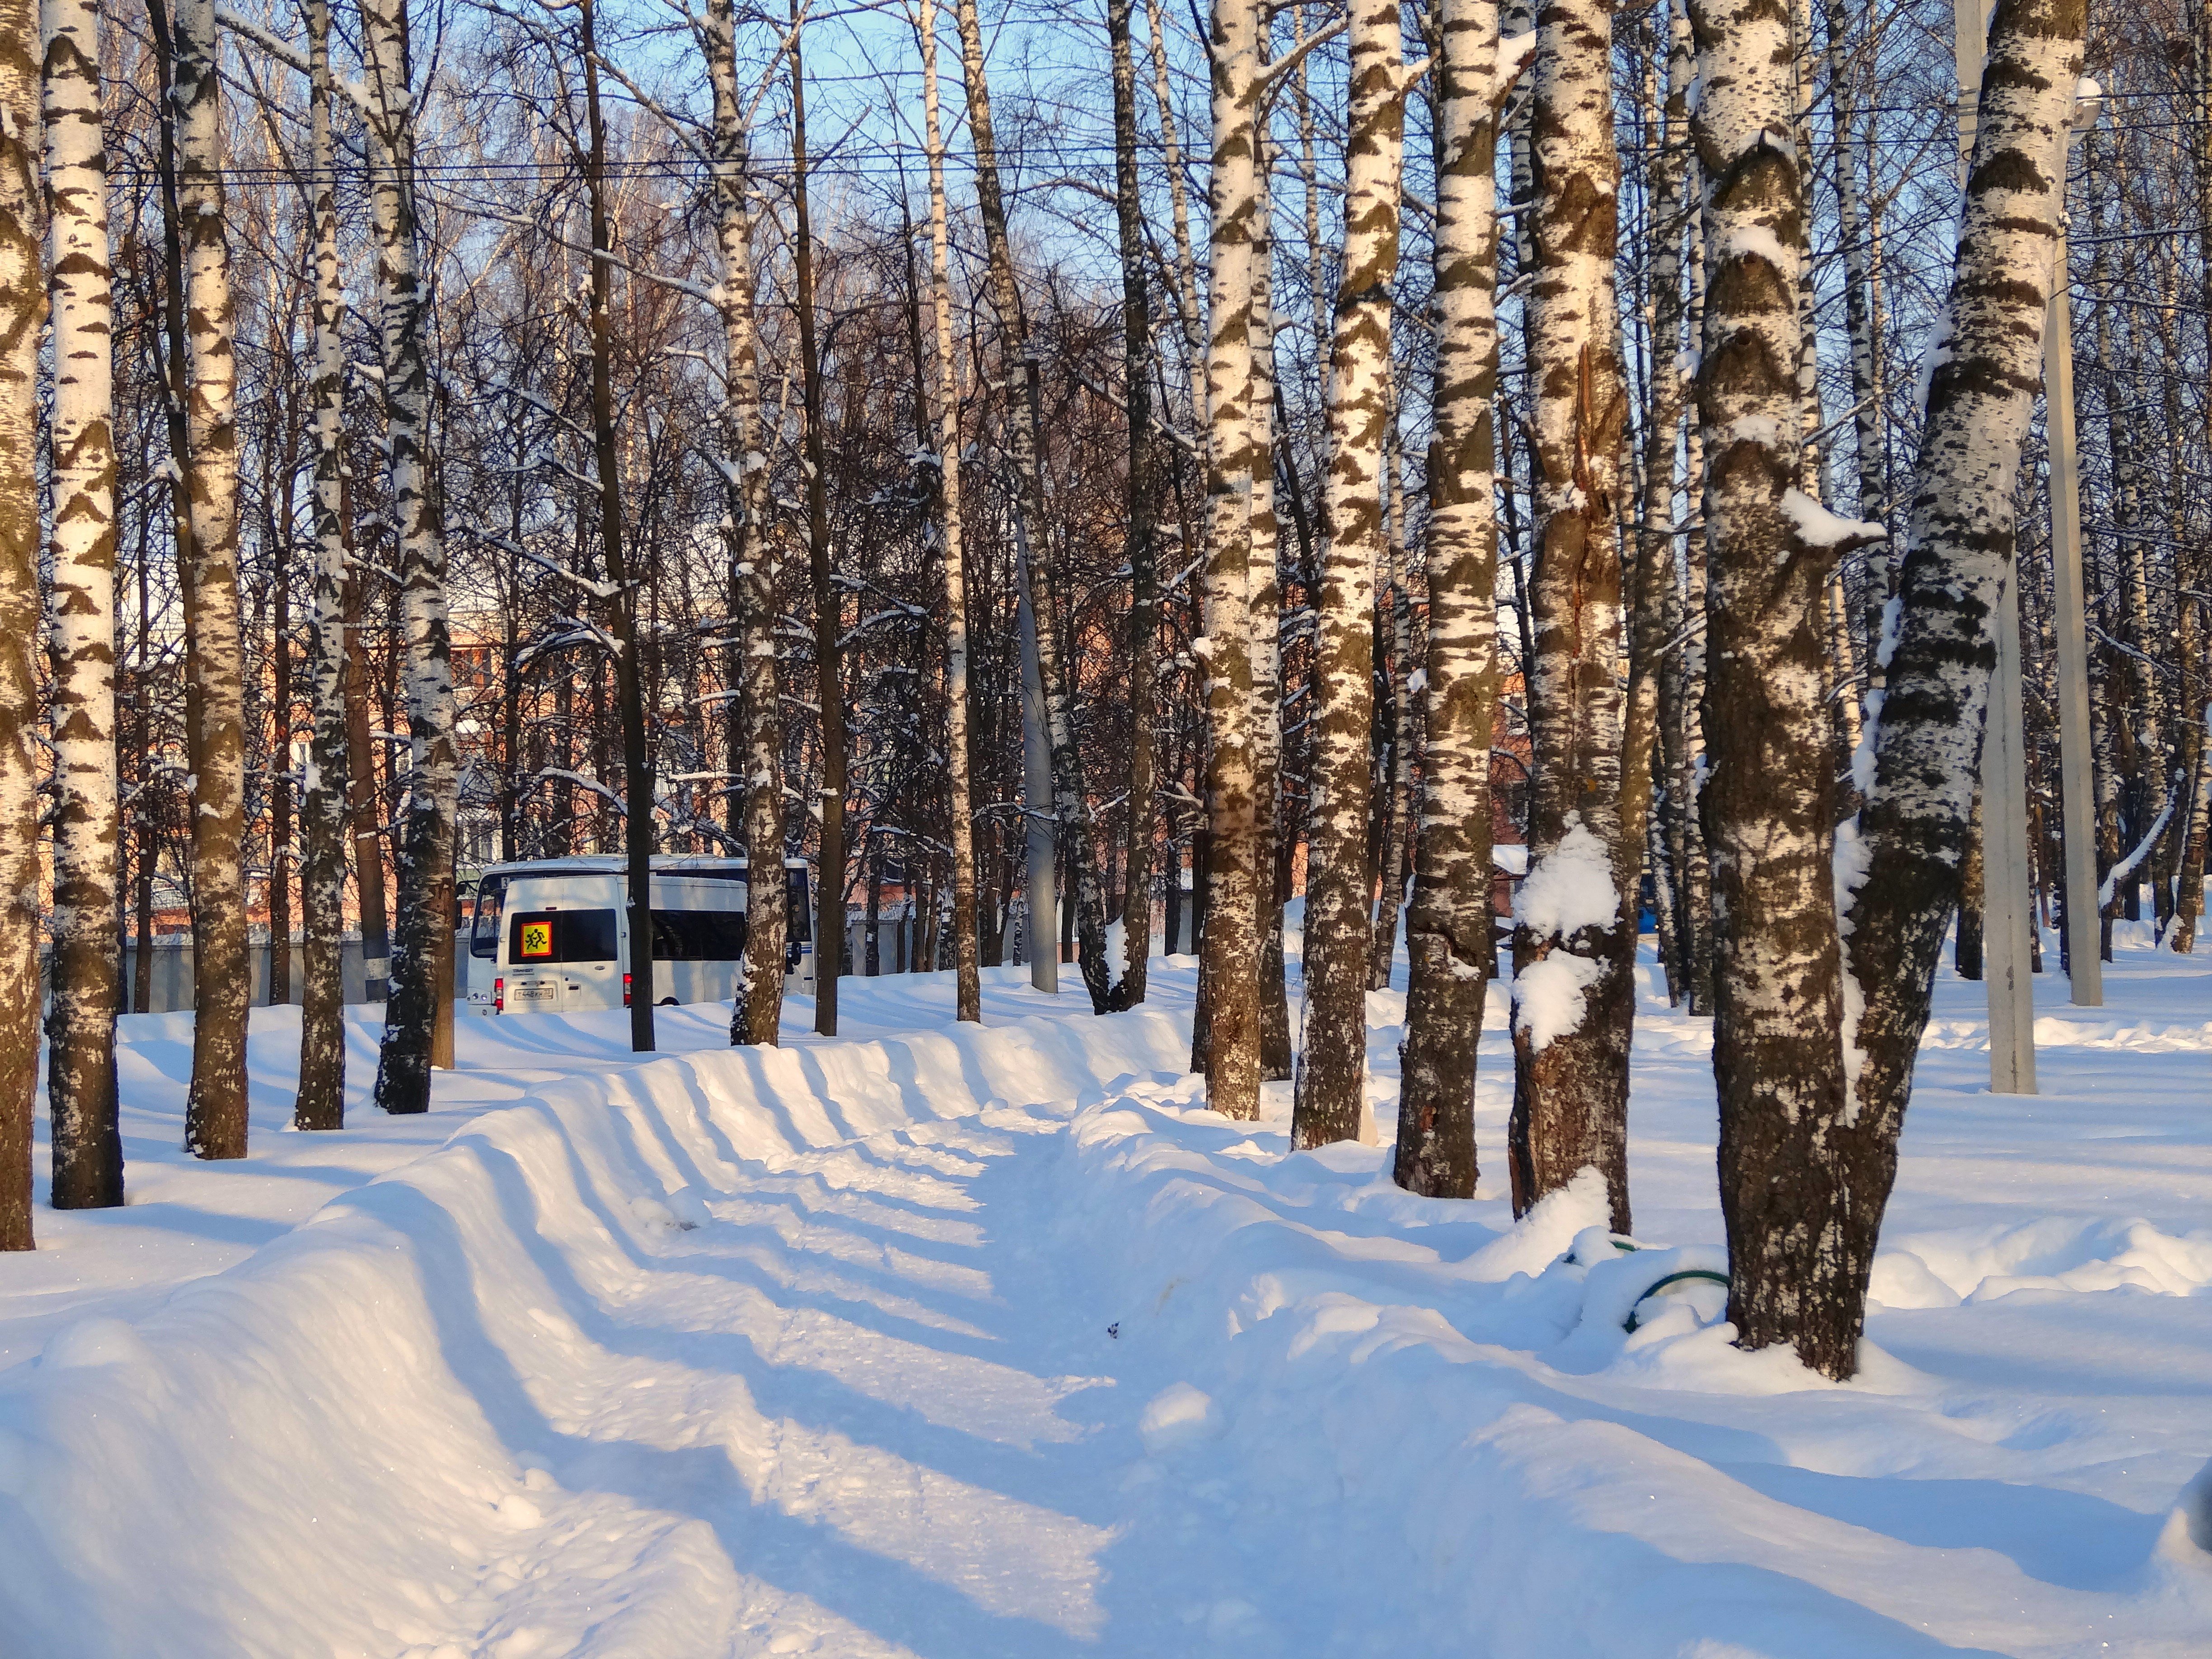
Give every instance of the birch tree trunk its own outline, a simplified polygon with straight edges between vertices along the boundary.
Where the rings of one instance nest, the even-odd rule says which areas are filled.
[[[1249,595],[1251,702],[1249,717],[1253,765],[1253,794],[1257,821],[1253,880],[1255,930],[1259,943],[1257,979],[1261,1077],[1265,1081],[1290,1080],[1294,1064],[1289,1023],[1281,897],[1277,879],[1279,838],[1284,835],[1281,710],[1283,668],[1280,640],[1279,523],[1275,501],[1274,412],[1279,392],[1276,378],[1270,175],[1272,155],[1264,114],[1255,122],[1257,215],[1251,300],[1252,375],[1248,406],[1252,464]]]
[[[186,1101],[185,1148],[203,1158],[242,1158],[246,1152],[246,1035],[250,984],[242,860],[244,830],[243,648],[238,591],[238,446],[231,279],[222,170],[224,148],[213,0],[183,0],[173,11],[179,200],[191,368],[187,418],[192,538],[186,673],[196,693],[197,719],[191,833],[195,1008],[192,1073]]]
[[[1131,45],[1131,0],[1107,0],[1106,14],[1112,70],[1117,227],[1122,276],[1124,406],[1129,443],[1125,555],[1131,574],[1128,700],[1131,720],[1127,797],[1127,856],[1123,888],[1124,968],[1111,1000],[1115,1009],[1130,1008],[1145,1000],[1151,935],[1151,893],[1154,833],[1154,714],[1157,611],[1154,514],[1158,479],[1148,380],[1152,349],[1148,289],[1144,272],[1146,238],[1138,169],[1134,67]],[[940,341],[940,353],[949,369],[949,339]],[[949,335],[949,296],[940,327]],[[933,64],[925,69],[933,94]],[[933,232],[939,228],[933,198]],[[934,99],[930,96],[928,114],[934,120]]]
[[[1261,459],[1252,453],[1250,418],[1255,248],[1261,237],[1257,181],[1261,21],[1256,0],[1214,0],[1211,24],[1212,136],[1208,340],[1206,352],[1207,520],[1202,638],[1192,646],[1204,669],[1210,745],[1206,765],[1206,823],[1200,995],[1207,1014],[1204,1039],[1194,1038],[1194,1066],[1206,1075],[1208,1103],[1227,1117],[1256,1118],[1261,1076],[1257,906],[1259,816],[1251,732],[1251,519],[1254,478]]]
[[[40,676],[34,657],[40,635],[39,358],[43,295],[38,156],[31,139],[40,124],[39,16],[30,0],[0,0],[0,1251],[33,1249],[33,1114],[39,1058],[39,783],[45,767],[35,740]]]
[[[120,847],[115,696],[116,459],[113,446],[111,351],[112,301],[100,88],[100,15],[98,0],[46,0],[44,115],[54,374],[51,442],[48,624],[52,663],[55,775],[52,1006],[47,1025],[54,1207],[102,1207],[125,1201],[113,1043],[120,981],[118,910]]]
[[[732,0],[708,0],[702,35],[713,99],[713,162],[720,274],[718,298],[725,356],[720,436],[726,541],[737,646],[726,689],[735,694],[737,735],[732,767],[750,878],[744,965],[732,1012],[731,1042],[775,1045],[779,1038],[788,939],[783,788],[783,734],[777,670],[779,557],[768,528],[769,477],[762,426],[748,133],[738,70]]]
[[[317,549],[308,670],[313,720],[302,828],[303,995],[300,1079],[293,1122],[301,1131],[343,1127],[345,1058],[343,1023],[342,940],[348,781],[345,608],[347,575],[342,477],[345,360],[341,330],[343,297],[338,248],[329,0],[306,0],[309,47],[313,192],[314,382],[312,392],[315,448],[312,507]]]
[[[948,811],[952,867],[957,1016],[960,1020],[981,1023],[969,721],[969,645],[967,615],[961,467],[961,430],[950,260],[949,214],[945,175],[945,148],[941,131],[933,0],[922,0],[920,25],[924,73],[926,139],[930,173],[931,293],[937,374],[939,535],[945,593]],[[1142,999],[1142,948],[1130,961],[1138,999]],[[1140,568],[1139,596],[1145,597],[1149,563]],[[1130,867],[1136,869],[1137,851],[1133,842]],[[1137,554],[1133,520],[1133,562]],[[1126,52],[1126,7],[1122,48]]]
[[[1389,989],[1401,911],[1406,897],[1408,873],[1407,866],[1417,724],[1413,605],[1409,586],[1404,458],[1395,433],[1395,397],[1384,446],[1389,518],[1386,542],[1387,608],[1392,645],[1385,684],[1395,684],[1395,693],[1389,713],[1389,764],[1383,777],[1382,831],[1377,868],[1378,899],[1370,942],[1370,989]]]
[[[1844,999],[1847,1092],[1837,1135],[1847,1200],[1817,1257],[1820,1276],[1797,1291],[1791,1338],[1802,1359],[1832,1376],[1854,1370],[1867,1285],[1943,934],[1954,909],[1995,651],[1994,612],[2012,562],[2015,489],[2021,449],[2040,380],[2042,332],[2063,185],[2052,164],[2072,116],[2086,21],[2086,0],[2000,0],[1991,23],[1948,319],[1948,352],[1935,363],[1899,589],[1901,616],[1873,741],[1873,772],[1854,858],[1838,860],[1848,884]]]
[[[1036,626],[1036,656],[1051,771],[1053,805],[1076,896],[1080,969],[1095,1012],[1105,1012],[1111,1000],[1110,971],[1105,959],[1104,895],[1092,848],[1092,816],[1076,739],[1071,684],[1059,637],[1062,576],[1049,532],[1036,428],[1036,369],[1027,344],[1003,203],[976,0],[956,0],[969,125],[975,149],[979,210],[984,228],[994,307],[998,314],[1008,382],[1006,429],[1008,454],[1015,477],[1015,531]],[[1033,948],[1049,948],[1032,917]]]
[[[1868,532],[1824,513],[1800,486],[1800,272],[1807,197],[1791,124],[1794,87],[1788,22],[1765,0],[1688,0],[1701,55],[1694,136],[1705,177],[1705,232],[1712,262],[1697,392],[1708,464],[1705,498],[1711,561],[1706,628],[1714,666],[1705,695],[1711,770],[1704,802],[1714,883],[1716,1012],[1714,1063],[1720,1102],[1720,1194],[1731,1261],[1730,1316],[1747,1348],[1799,1341],[1807,1288],[1819,1285],[1850,1200],[1832,1151],[1844,1103],[1840,961],[1832,872],[1835,783],[1823,690],[1825,589],[1834,562]]]
[[[374,1093],[375,1104],[390,1114],[426,1112],[441,1027],[450,1034],[451,1005],[440,993],[440,960],[451,952],[454,837],[459,778],[443,528],[430,475],[428,313],[416,203],[411,62],[406,0],[361,0],[362,54],[370,108],[373,218],[379,253],[380,327],[391,514],[397,530],[410,762],[396,861],[398,890],[389,997]]]
[[[1479,1178],[1473,1101],[1492,951],[1490,770],[1498,690],[1493,416],[1499,357],[1495,295],[1498,239],[1495,180],[1498,115],[1509,81],[1500,51],[1498,0],[1439,0],[1440,47],[1431,74],[1439,157],[1432,306],[1437,330],[1426,540],[1430,612],[1424,694],[1426,731],[1413,886],[1406,919],[1409,971],[1395,1176],[1398,1186],[1428,1197],[1473,1198]]]
[[[1397,266],[1403,108],[1407,83],[1397,0],[1352,0],[1343,276],[1335,306],[1327,410],[1331,455],[1326,495],[1330,539],[1324,562],[1313,665],[1313,768],[1304,959],[1304,1031],[1295,1088],[1292,1146],[1304,1149],[1370,1134],[1365,1098],[1365,1003],[1371,933],[1367,843],[1370,806],[1374,580],[1383,547],[1381,468],[1391,398],[1391,289]]]
[[[1874,322],[1872,245],[1857,181],[1859,163],[1857,78],[1846,62],[1850,14],[1844,0],[1823,0],[1826,90],[1835,143],[1834,156],[1838,222],[1845,272],[1845,308],[1854,409],[1856,508],[1859,520],[1887,522],[1889,506],[1881,438],[1879,349]],[[1877,618],[1888,596],[1888,561],[1882,544],[1875,544],[1866,551],[1866,612]],[[1880,636],[1869,641],[1869,655]]]
[[[1646,759],[1650,777],[1663,781],[1651,845],[1661,894],[1660,929],[1671,1000],[1686,994],[1689,978],[1686,922],[1690,781],[1683,719],[1689,690],[1683,671],[1688,641],[1679,638],[1686,620],[1677,573],[1677,453],[1683,410],[1682,354],[1699,343],[1683,339],[1686,300],[1682,253],[1686,221],[1692,212],[1686,186],[1690,92],[1695,71],[1695,52],[1686,6],[1669,3],[1663,33],[1668,64],[1662,140],[1652,155],[1647,185],[1656,240],[1652,255],[1653,329],[1650,404],[1644,459],[1644,494],[1636,594],[1640,637],[1632,692],[1632,721],[1649,717],[1656,725],[1656,760]],[[1682,542],[1689,558],[1702,562],[1706,550],[1700,542]],[[1688,494],[1696,494],[1700,482],[1693,473],[1686,481]],[[1649,757],[1655,739],[1646,737],[1644,752]]]
[[[1522,887],[1515,943],[1514,1023],[1516,1097],[1509,1137],[1516,1214],[1592,1167],[1606,1179],[1615,1231],[1630,1231],[1626,1152],[1626,1062],[1633,1009],[1634,886],[1642,848],[1624,849],[1622,830],[1623,692],[1619,679],[1622,566],[1615,532],[1626,398],[1618,344],[1614,277],[1619,166],[1612,128],[1610,9],[1601,0],[1550,0],[1539,10],[1530,114],[1534,193],[1530,227],[1534,280],[1526,301],[1533,404],[1534,563],[1528,595],[1536,650],[1528,681],[1535,767],[1529,825],[1530,871]]]

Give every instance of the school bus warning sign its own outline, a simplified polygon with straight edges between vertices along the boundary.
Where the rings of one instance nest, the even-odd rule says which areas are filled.
[[[520,957],[526,959],[550,957],[552,952],[552,928],[550,921],[525,922],[520,930]]]

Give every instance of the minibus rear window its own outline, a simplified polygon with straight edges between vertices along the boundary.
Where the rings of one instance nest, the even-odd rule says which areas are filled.
[[[469,948],[472,957],[489,959],[497,956],[502,903],[507,879],[505,876],[489,876],[483,878],[477,891]]]
[[[538,963],[612,962],[617,955],[617,914],[610,908],[512,913],[508,920],[508,962],[521,968]]]

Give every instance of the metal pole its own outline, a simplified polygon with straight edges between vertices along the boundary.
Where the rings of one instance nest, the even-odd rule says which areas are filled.
[[[1984,920],[1984,979],[1989,1000],[1991,1092],[2036,1093],[2029,908],[2032,881],[2028,860],[2021,648],[2015,572],[2001,586],[1996,618],[1996,661],[1990,688],[1982,750]],[[1960,176],[1963,190],[1972,157],[1981,67],[1986,45],[1986,12],[1981,0],[1954,0],[1954,41],[1959,84]]]
[[[2078,465],[2072,370],[2072,336],[2065,221],[2062,215],[2045,333],[2045,399],[2050,450],[2057,701],[2059,725],[2067,947],[2071,1003],[2081,1006],[2103,1006],[2094,830],[2085,599],[2080,524]]]

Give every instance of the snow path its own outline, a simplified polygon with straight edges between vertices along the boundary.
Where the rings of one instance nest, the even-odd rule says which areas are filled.
[[[678,1054],[638,1066],[589,1020],[474,1022],[438,1112],[411,1126],[371,1119],[338,1138],[265,1135],[247,1167],[153,1164],[133,1179],[152,1218],[40,1216],[85,1272],[67,1292],[0,1283],[0,1335],[43,1328],[39,1363],[0,1369],[0,1653],[524,1659],[772,1654],[1695,1656],[2199,1654],[2212,1625],[2212,1559],[2167,1513],[2212,1449],[2211,976],[2207,966],[2126,951],[2106,1011],[2066,1009],[2062,981],[2039,984],[2045,1096],[1988,1097],[1973,986],[1943,983],[1875,1289],[1867,1376],[1848,1389],[1729,1348],[1696,1291],[1622,1315],[1661,1268],[1713,1259],[1710,1029],[1647,1004],[1638,1032],[1633,1172],[1641,1241],[1680,1248],[1638,1259],[1584,1231],[1603,1205],[1569,1193],[1513,1229],[1495,1182],[1510,1075],[1501,1030],[1486,1033],[1479,1131],[1492,1176],[1473,1205],[1413,1200],[1389,1184],[1387,1146],[1286,1157],[1287,1090],[1255,1126],[1205,1113],[1182,1066],[1190,975],[1158,967],[1147,1010],[1097,1022],[994,977],[988,1030],[939,1030],[941,981],[852,981],[845,1042],[732,1053],[707,1009],[664,1026]],[[1370,1002],[1376,1097],[1389,1122],[1400,996]],[[233,1261],[167,1296],[157,1263],[198,1241],[176,1278]],[[149,1142],[175,1120],[153,1093],[132,1104]],[[279,1063],[257,1059],[257,1110],[282,1092]]]

